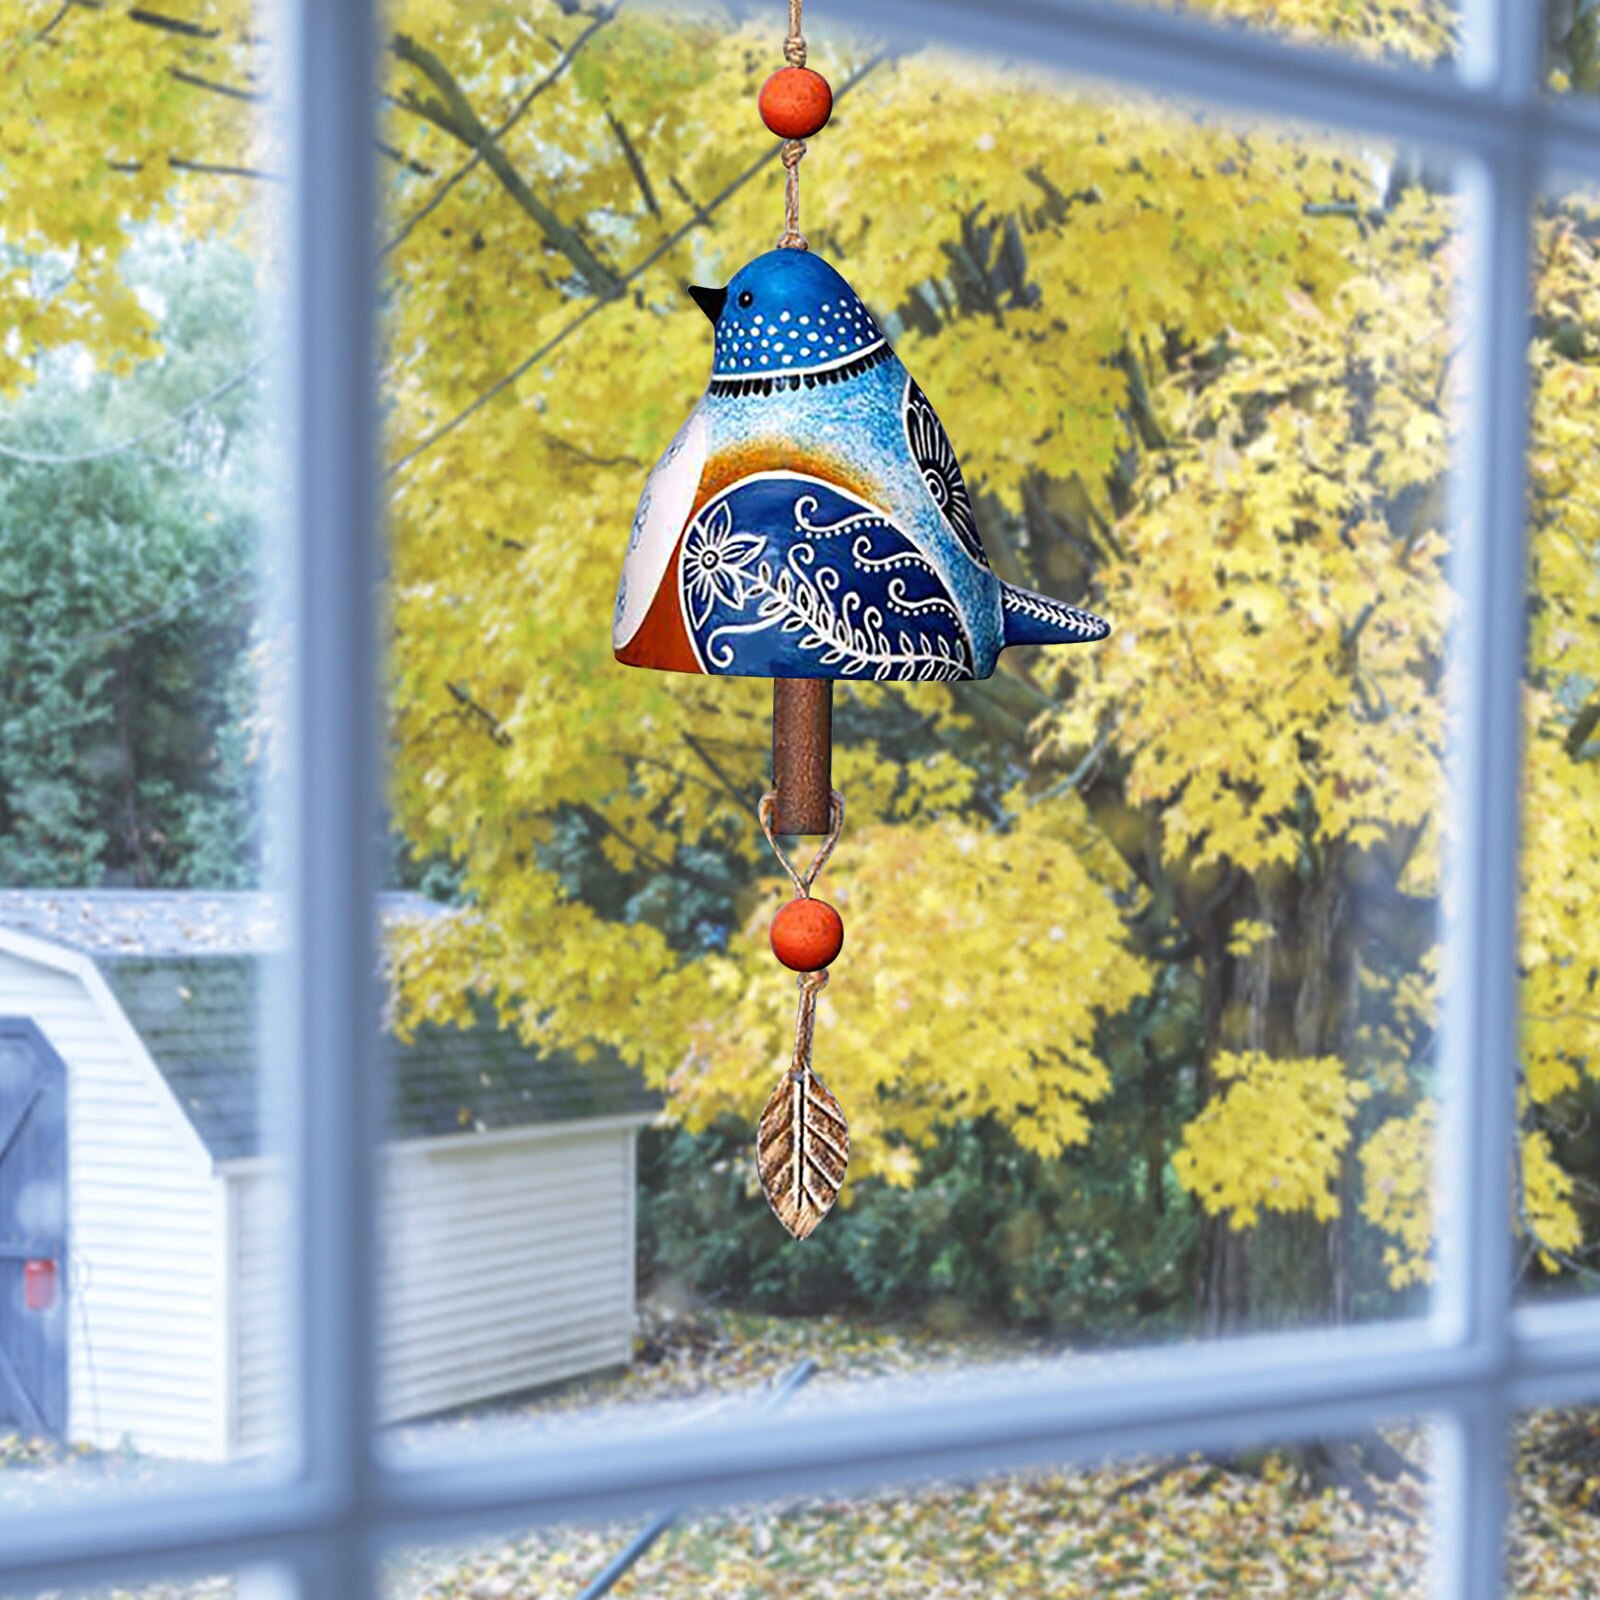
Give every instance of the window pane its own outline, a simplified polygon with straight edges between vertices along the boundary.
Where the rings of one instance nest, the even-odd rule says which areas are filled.
[[[431,170],[396,174],[386,267],[394,641],[390,675],[395,841],[395,900],[393,1114],[383,1229],[385,1416],[399,1423],[653,1360],[659,1320],[704,1319],[710,1343],[903,1341],[986,1355],[1413,1316],[1428,1307],[1446,535],[1461,248],[1448,168],[1418,152],[1227,120],[929,54],[874,64],[869,45],[818,29],[811,50],[840,88],[834,119],[806,156],[801,220],[814,248],[851,278],[948,427],[982,544],[1005,580],[1109,616],[1111,639],[1072,650],[1010,649],[982,682],[877,682],[862,661],[836,685],[834,774],[849,812],[818,892],[842,913],[846,944],[818,1009],[814,1065],[850,1123],[849,1175],[839,1207],[800,1245],[775,1223],[757,1181],[752,1138],[794,1040],[796,984],[772,959],[767,925],[789,895],[753,816],[769,775],[771,688],[757,678],[622,669],[612,657],[613,588],[645,480],[705,387],[708,330],[683,285],[724,285],[782,222],[781,175],[750,105],[779,41],[718,14],[555,19],[544,43],[473,8],[427,8],[390,61],[390,139]],[[706,511],[685,535],[749,561],[748,578],[622,603],[620,624],[781,631],[750,595],[821,595],[807,572],[763,579],[752,536]],[[877,576],[893,527],[857,546],[816,533],[853,605],[922,601]],[[423,107],[442,85],[501,137],[502,171]],[[784,434],[835,500],[848,429],[824,417],[817,441]],[[838,521],[799,498],[793,525]],[[636,1265],[650,1321],[633,1325]]]
[[[1284,35],[1298,43],[1335,48],[1375,62],[1433,65],[1454,60],[1461,50],[1466,23],[1459,0],[1412,0],[1400,6],[1382,0],[1130,0],[1135,4],[1148,5]]]
[[[1600,1194],[1593,1183],[1600,1159],[1593,1123],[1600,1104],[1600,871],[1596,867],[1600,795],[1600,508],[1591,495],[1590,434],[1600,419],[1600,258],[1595,245],[1593,196],[1578,194],[1546,199],[1537,216],[1536,304],[1532,346],[1534,398],[1530,496],[1530,625],[1526,699],[1522,933],[1521,1130],[1519,1161],[1520,1288],[1527,1296],[1593,1291],[1600,1262]]]
[[[284,766],[281,691],[288,657],[279,494],[286,448],[273,397],[281,349],[282,143],[274,124],[275,22],[234,3],[180,8],[26,7],[10,43],[0,193],[0,616],[0,1245],[0,1435],[7,1437],[0,1499],[36,1502],[42,1485],[162,1483],[168,1465],[256,1460],[283,1436],[282,1350],[283,1297],[263,1288],[281,1274],[283,1206],[260,1199],[281,1177],[275,1101],[283,1052],[260,1032],[284,924],[275,801]]]
[[[1045,1600],[1209,1594],[1245,1597],[1313,1593],[1354,1597],[1420,1597],[1430,1592],[1429,1430],[1397,1426],[1352,1439],[977,1478],[898,1489],[809,1497],[716,1512],[689,1512],[661,1531],[616,1591],[671,1600],[709,1594],[819,1593],[840,1599],[1030,1595]],[[388,1600],[439,1600],[460,1596],[505,1600],[531,1590],[553,1598],[577,1596],[653,1525],[643,1518],[630,1523],[544,1528],[465,1546],[408,1550],[389,1567]]]
[[[1600,16],[1591,0],[1544,0],[1544,60],[1546,89],[1555,93],[1593,94],[1600,89],[1600,30]]]
[[[1600,1553],[1600,1532],[1596,1518],[1597,1459],[1600,1455],[1600,1413],[1593,1405],[1578,1403],[1525,1414],[1516,1428],[1516,1503],[1511,1544],[1513,1593],[1520,1600],[1563,1594],[1579,1594],[1592,1585],[1596,1558]]]
[[[1460,52],[1464,22],[1458,0],[1415,0],[1409,5],[1387,5],[1381,0],[1248,0],[1132,0],[1139,5],[1157,5],[1165,11],[1180,11],[1284,35],[1300,45],[1333,46],[1374,62],[1404,62],[1410,66],[1430,66],[1456,58]]]

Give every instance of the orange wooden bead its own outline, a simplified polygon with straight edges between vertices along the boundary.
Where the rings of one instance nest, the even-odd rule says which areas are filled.
[[[770,937],[773,952],[783,965],[798,972],[812,972],[828,966],[841,951],[844,933],[842,919],[832,906],[813,898],[798,898],[783,907],[772,922]]]
[[[774,134],[785,139],[806,139],[821,130],[829,120],[832,107],[832,91],[825,78],[809,68],[789,66],[772,73],[759,92],[758,106],[763,121]]]

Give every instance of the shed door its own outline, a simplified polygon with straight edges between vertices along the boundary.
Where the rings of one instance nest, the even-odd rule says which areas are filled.
[[[67,1313],[66,1074],[64,1064],[31,1020],[0,1018],[0,1425],[36,1434],[62,1436],[67,1422]]]

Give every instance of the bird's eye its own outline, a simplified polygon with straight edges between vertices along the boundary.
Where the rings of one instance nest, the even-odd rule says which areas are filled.
[[[739,294],[737,303],[741,307],[749,307],[753,302],[753,295],[751,291],[746,290]]]

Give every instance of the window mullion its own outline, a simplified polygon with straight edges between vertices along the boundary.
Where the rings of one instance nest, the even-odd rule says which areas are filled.
[[[1497,1600],[1503,1592],[1508,1469],[1506,1448],[1513,1356],[1511,1320],[1513,1214],[1509,1181],[1516,1122],[1517,925],[1529,382],[1528,337],[1532,276],[1532,212],[1539,169],[1539,7],[1480,0],[1468,9],[1464,76],[1488,85],[1524,136],[1507,138],[1466,174],[1467,227],[1473,253],[1463,310],[1468,318],[1467,417],[1457,521],[1461,531],[1452,573],[1460,608],[1451,654],[1450,824],[1440,1049],[1445,1112],[1438,1155],[1442,1274],[1436,1307],[1444,1332],[1478,1354],[1488,1377],[1470,1403],[1451,1412],[1438,1480],[1439,1592],[1450,1600]]]
[[[1497,1386],[1485,1386],[1471,1401],[1452,1412],[1439,1431],[1440,1447],[1434,1477],[1436,1501],[1436,1593],[1444,1600],[1500,1600],[1506,1593],[1505,1535],[1509,1468],[1507,1394]]]
[[[1484,162],[1467,174],[1468,229],[1475,253],[1464,306],[1470,321],[1466,391],[1468,412],[1459,495],[1461,536],[1451,571],[1460,610],[1452,644],[1448,884],[1440,1045],[1447,1116],[1441,1144],[1443,1252],[1439,1313],[1455,1337],[1469,1341],[1503,1367],[1509,1360],[1511,1223],[1508,1187],[1490,1176],[1509,1172],[1516,1051],[1516,907],[1524,609],[1524,526],[1529,395],[1528,340],[1534,152],[1523,146]]]
[[[329,1600],[361,1600],[374,1582],[364,1559],[373,1447],[374,1331],[372,1177],[379,1046],[375,910],[378,846],[377,522],[373,280],[376,39],[372,0],[292,0],[293,323],[294,559],[292,871],[295,1002],[297,1289],[293,1305],[299,1433],[310,1484],[326,1509],[340,1587],[327,1589]]]

